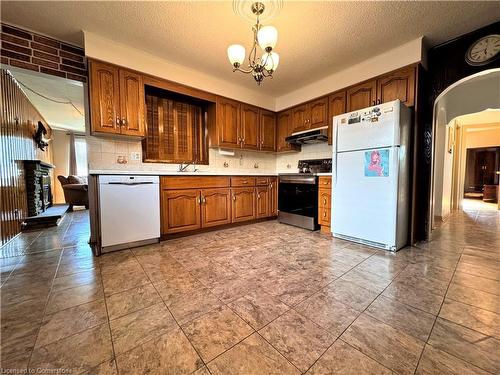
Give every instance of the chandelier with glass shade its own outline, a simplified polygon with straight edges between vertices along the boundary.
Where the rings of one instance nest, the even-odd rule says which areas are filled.
[[[262,25],[260,20],[266,8],[263,2],[256,2],[251,5],[251,10],[256,18],[256,24],[252,27],[253,35],[253,45],[248,56],[248,67],[243,69],[242,65],[246,54],[245,47],[239,44],[233,44],[229,46],[227,50],[229,60],[233,67],[233,72],[238,71],[243,73],[252,75],[259,86],[266,77],[272,77],[278,66],[279,62],[279,55],[274,51],[277,41],[278,33],[276,28],[272,26],[266,26]],[[261,52],[258,51],[260,46]]]

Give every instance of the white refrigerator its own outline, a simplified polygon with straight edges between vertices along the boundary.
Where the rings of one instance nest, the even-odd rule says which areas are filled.
[[[411,111],[398,100],[363,109],[334,117],[332,208],[332,233],[336,237],[396,252],[407,244],[409,205],[409,150]]]

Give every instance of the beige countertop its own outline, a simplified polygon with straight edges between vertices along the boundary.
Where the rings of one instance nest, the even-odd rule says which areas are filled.
[[[242,172],[220,171],[210,171],[186,172],[166,171],[144,170],[89,170],[89,175],[143,175],[174,176],[277,176],[278,174],[274,172],[267,173],[265,172]]]

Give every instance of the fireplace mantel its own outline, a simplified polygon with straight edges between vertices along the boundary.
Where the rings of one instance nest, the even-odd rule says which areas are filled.
[[[54,168],[55,166],[40,160],[23,160],[25,175],[27,198],[28,217],[35,216],[41,214],[51,206],[53,201],[52,196],[52,191],[50,170]]]

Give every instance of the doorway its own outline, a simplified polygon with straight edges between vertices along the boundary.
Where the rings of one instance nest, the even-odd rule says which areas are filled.
[[[499,161],[500,163],[500,147],[481,147],[477,148],[469,148],[466,155],[465,168],[464,199],[473,199],[480,200],[486,203],[497,203],[498,187],[498,175],[496,172],[500,170]]]
[[[490,69],[465,78],[448,87],[435,101],[433,117],[433,143],[432,166],[430,224],[429,233],[456,211],[472,205],[469,199],[482,199],[486,191],[488,203],[498,202],[498,175],[499,167],[496,154],[496,148],[500,146],[500,79],[500,69]],[[476,181],[470,181],[471,175],[467,173],[475,167],[472,163],[480,163]],[[473,152],[474,149],[485,149],[489,152],[495,149],[495,154]],[[489,172],[481,174],[480,170],[486,167]],[[485,158],[493,158],[485,165]],[[488,198],[494,194],[496,198]],[[476,203],[475,207],[483,207]],[[478,180],[484,177],[484,182]]]

